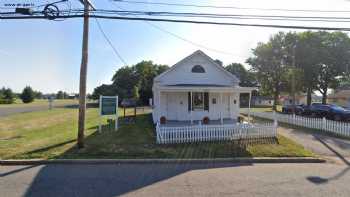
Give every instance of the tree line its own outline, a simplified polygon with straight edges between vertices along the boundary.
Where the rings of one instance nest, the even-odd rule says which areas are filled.
[[[36,99],[45,99],[51,97],[51,98],[60,99],[70,99],[72,96],[65,92],[60,90],[55,94],[45,94],[45,96],[42,92],[33,90],[31,86],[26,86],[22,91],[21,93],[14,93],[11,88],[7,88],[3,87],[0,90],[0,104],[12,104],[14,103],[16,99],[21,99],[23,103],[30,103],[34,101]],[[76,94],[72,97],[77,98],[78,94]]]
[[[234,63],[224,66],[226,70],[237,76],[241,80],[240,85],[247,87],[259,87],[259,94],[274,97],[274,109],[278,103],[279,96],[283,93],[291,93],[293,89],[297,92],[302,92],[307,93],[307,103],[311,105],[311,96],[314,91],[319,91],[322,95],[322,102],[326,103],[329,89],[333,89],[345,84],[350,84],[349,70],[350,46],[350,39],[346,33],[340,32],[312,31],[307,31],[303,32],[280,32],[271,36],[267,42],[261,42],[257,44],[256,48],[252,49],[252,56],[245,61],[252,67],[248,71],[241,63]],[[112,84],[104,84],[95,88],[91,98],[98,99],[100,95],[118,95],[122,98],[138,98],[141,104],[147,104],[149,98],[152,98],[152,92],[153,78],[169,68],[167,65],[162,65],[156,64],[151,61],[143,61],[135,65],[122,67],[116,71],[112,78]]]
[[[4,87],[0,89],[0,104],[13,104],[17,98],[19,98],[21,99],[23,103],[28,103],[33,102],[35,98],[41,98],[43,94],[39,91],[34,91],[30,86],[26,86],[23,90],[22,93],[14,93],[11,88],[6,88]]]

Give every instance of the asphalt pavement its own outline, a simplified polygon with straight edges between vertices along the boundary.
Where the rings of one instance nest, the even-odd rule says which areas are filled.
[[[52,197],[59,196],[69,197],[82,196],[86,197],[95,196],[101,197],[124,196],[164,196],[168,197],[189,196],[285,196],[308,196],[312,197],[333,196],[350,196],[350,166],[343,164],[330,163],[318,164],[236,164],[230,163],[182,164],[170,163],[168,164],[131,164],[109,165],[47,165],[37,166],[0,166],[0,196]]]
[[[50,108],[47,106],[25,106],[21,107],[1,107],[0,110],[0,117],[7,116],[12,114],[21,113],[31,112],[38,111],[48,110]]]

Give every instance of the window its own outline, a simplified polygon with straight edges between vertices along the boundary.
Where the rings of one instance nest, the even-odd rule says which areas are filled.
[[[195,65],[192,69],[192,73],[205,73],[205,69],[201,66],[199,65]]]
[[[193,110],[204,110],[204,97],[202,92],[194,92],[193,95],[192,106],[193,104]]]
[[[188,111],[209,111],[209,93],[207,92],[192,92],[192,99],[191,96],[191,92],[188,92]],[[192,100],[192,104],[191,102]],[[192,106],[192,110],[191,108]]]

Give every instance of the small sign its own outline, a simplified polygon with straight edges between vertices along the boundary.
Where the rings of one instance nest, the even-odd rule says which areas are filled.
[[[101,109],[101,114],[102,116],[107,115],[116,115],[117,111],[118,104],[117,101],[117,97],[106,97],[102,96],[101,99],[100,105]]]
[[[115,130],[119,129],[118,128],[118,96],[100,96],[100,101],[99,105],[100,109],[100,117],[99,130],[101,133],[102,129],[101,124],[102,116],[115,116]]]

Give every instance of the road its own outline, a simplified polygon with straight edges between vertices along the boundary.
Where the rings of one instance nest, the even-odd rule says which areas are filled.
[[[349,165],[328,163],[322,164],[251,164],[241,165],[228,163],[212,164],[176,164],[149,164],[93,165],[70,165],[28,166],[0,166],[0,186],[1,196],[24,196],[29,197],[36,196],[62,196],[66,197],[75,196],[82,196],[86,197],[95,196],[103,197],[122,196],[167,196],[239,196],[307,196],[311,197],[332,196],[349,196],[350,169]]]
[[[46,102],[42,102],[42,101],[38,103],[22,104],[15,104],[11,105],[3,106],[0,105],[0,117],[2,117],[14,114],[21,113],[31,112],[38,111],[42,111],[47,110],[49,109],[49,105],[47,101]],[[64,100],[60,101],[57,101],[53,103],[53,107],[76,107],[77,103],[77,101],[71,100]]]
[[[0,117],[5,116],[7,116],[13,114],[22,113],[38,111],[48,110],[48,106],[24,106],[22,107],[4,107],[0,108]]]

